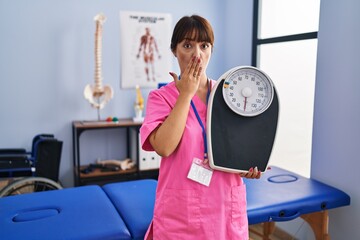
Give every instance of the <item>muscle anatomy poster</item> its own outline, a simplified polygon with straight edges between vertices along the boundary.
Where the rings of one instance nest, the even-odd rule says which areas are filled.
[[[170,47],[172,20],[170,14],[158,13],[136,12],[126,12],[120,11],[120,28],[121,68],[121,88],[132,88],[138,85],[141,87],[156,88],[159,82],[167,82],[171,80],[168,73],[171,69],[172,65],[172,57]]]

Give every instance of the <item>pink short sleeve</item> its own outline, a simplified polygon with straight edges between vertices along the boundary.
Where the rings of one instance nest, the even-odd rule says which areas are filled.
[[[151,91],[148,97],[146,110],[146,114],[142,125],[140,129],[140,136],[142,148],[147,151],[154,151],[154,150],[149,141],[148,137],[157,127],[161,125],[169,114],[174,105],[171,100],[173,98],[165,95],[171,95],[169,92],[164,90],[164,86],[162,89]],[[171,86],[166,86],[167,89]],[[176,100],[176,97],[174,96]]]

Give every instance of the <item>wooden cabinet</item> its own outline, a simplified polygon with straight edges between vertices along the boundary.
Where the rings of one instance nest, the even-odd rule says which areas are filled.
[[[150,162],[154,160],[159,162],[160,157],[155,154],[157,153],[149,153],[145,152],[139,148],[140,144],[139,137],[139,130],[141,126],[141,122],[135,122],[131,119],[119,119],[119,122],[93,121],[74,121],[72,125],[73,137],[73,147],[74,181],[75,186],[93,184],[97,184],[101,185],[109,182],[133,180],[144,178],[157,178],[158,172],[158,164],[153,164],[149,167]],[[90,164],[82,164],[81,161],[80,136],[84,131],[112,129],[116,129],[118,128],[125,129],[126,139],[126,146],[122,146],[126,149],[127,158],[131,159],[136,164],[131,168],[126,170],[108,171],[104,171],[98,168],[94,168],[89,172],[83,171],[88,168]]]

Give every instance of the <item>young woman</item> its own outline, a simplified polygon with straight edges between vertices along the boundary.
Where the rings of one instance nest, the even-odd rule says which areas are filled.
[[[195,15],[182,17],[177,23],[174,29],[171,41],[171,51],[178,61],[181,75],[170,73],[174,81],[159,89],[150,92],[147,103],[146,115],[140,131],[143,150],[155,151],[162,156],[155,202],[154,216],[145,239],[176,240],[181,239],[228,240],[232,239],[241,240],[249,239],[246,206],[246,192],[242,177],[253,178],[259,178],[261,174],[257,169],[250,169],[248,173],[240,174],[212,171],[208,165],[204,144],[204,126],[206,126],[207,98],[214,81],[209,79],[206,73],[207,67],[212,55],[214,40],[213,30],[209,22],[200,16]],[[203,174],[197,175],[189,174],[190,169],[196,169]]]

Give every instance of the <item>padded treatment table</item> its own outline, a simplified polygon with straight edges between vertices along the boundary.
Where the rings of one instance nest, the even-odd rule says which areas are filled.
[[[29,239],[43,240],[54,239],[100,240],[115,239],[143,239],[152,218],[157,180],[147,179],[149,180],[140,180],[110,184],[102,187],[96,186],[86,186],[43,192],[33,193],[0,198],[0,239],[6,240]]]
[[[247,187],[247,209],[249,224],[265,223],[262,235],[266,240],[274,229],[276,221],[288,221],[300,217],[309,223],[315,235],[316,239],[329,239],[328,230],[328,209],[342,207],[350,204],[350,198],[347,194],[340,190],[315,180],[304,177],[277,167],[271,167],[271,170],[266,171],[260,179],[245,179],[245,183]]]
[[[119,216],[114,206],[103,190],[98,186],[86,186],[84,187],[33,193],[18,195],[0,198],[0,239],[8,240],[17,239],[82,239],[86,240],[95,239],[131,239],[130,234],[123,220]]]
[[[143,239],[153,215],[156,187],[157,181],[148,179],[107,184],[102,187],[96,186],[85,186],[73,188],[5,197],[0,199],[0,239],[8,240],[17,239],[34,239],[39,240],[46,239],[95,239],[101,240],[114,239]],[[328,239],[327,221],[329,209],[350,205],[350,197],[342,191],[314,180],[302,177],[293,173],[273,166],[259,179],[244,179],[247,186],[248,216],[249,224],[264,223],[264,231],[262,235],[266,239],[274,228],[275,221],[288,221],[300,216],[309,222],[314,231],[316,239]]]

